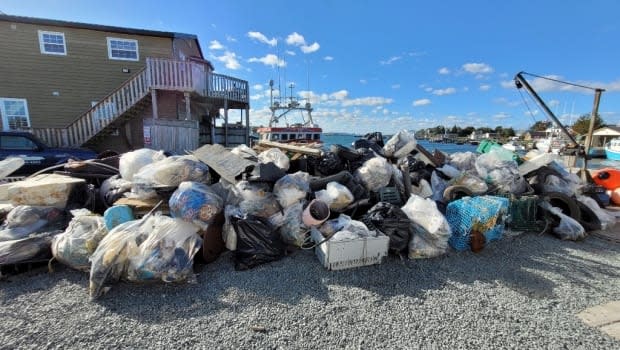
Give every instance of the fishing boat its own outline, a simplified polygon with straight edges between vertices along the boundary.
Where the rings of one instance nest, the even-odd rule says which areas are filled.
[[[620,160],[620,138],[615,138],[610,141],[610,142],[606,144],[605,148],[606,158],[610,160]]]
[[[517,141],[512,140],[502,145],[502,147],[513,152],[523,152],[525,151],[525,147]]]
[[[292,95],[293,85],[290,85],[291,93],[289,97],[279,98],[273,98],[273,80],[270,81],[271,95],[271,103],[270,105],[271,115],[268,127],[261,127],[256,130],[259,136],[259,141],[273,141],[283,143],[297,144],[305,146],[320,148],[323,143],[322,138],[322,129],[312,120],[312,113],[313,109],[311,103],[307,100],[304,104]],[[295,111],[301,112],[301,121],[290,123],[286,120],[288,114]],[[282,118],[285,121],[284,126],[278,126]]]

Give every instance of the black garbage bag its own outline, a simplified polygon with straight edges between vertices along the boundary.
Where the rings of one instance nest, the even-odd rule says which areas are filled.
[[[316,167],[316,171],[318,171],[321,175],[326,176],[332,175],[344,170],[344,165],[342,161],[335,153],[331,152],[326,152],[324,156],[321,158]]]
[[[247,215],[244,217],[231,216],[231,221],[237,236],[237,248],[234,253],[235,267],[236,270],[246,270],[265,263],[279,260],[284,256],[286,245],[282,242],[278,230],[269,223],[268,219],[252,215]]]
[[[363,222],[371,229],[377,229],[389,237],[389,250],[394,253],[399,254],[407,249],[409,241],[413,234],[413,230],[412,223],[404,212],[399,207],[387,202],[379,202],[371,208],[363,218]]]

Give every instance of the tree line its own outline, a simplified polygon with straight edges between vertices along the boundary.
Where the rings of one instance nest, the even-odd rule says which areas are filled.
[[[462,127],[455,125],[450,128],[440,125],[433,127],[419,130],[414,134],[419,138],[430,137],[447,134],[454,135],[458,137],[469,137],[474,131],[478,134],[493,133],[499,138],[507,138],[515,136],[516,134],[515,130],[511,127],[496,126],[495,128],[485,127],[479,127],[477,128],[472,126]],[[584,135],[588,132],[590,121],[590,114],[582,114],[573,124],[568,126],[575,134]],[[550,121],[537,121],[526,130],[530,132],[537,131],[544,131],[552,127],[553,123]],[[598,115],[595,121],[594,129],[597,129],[606,125],[603,119]]]

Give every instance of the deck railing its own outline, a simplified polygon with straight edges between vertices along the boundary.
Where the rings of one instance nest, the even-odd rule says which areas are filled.
[[[212,98],[227,99],[233,101],[249,103],[249,86],[247,81],[215,73],[209,72],[205,65],[196,62],[182,61],[158,58],[147,58],[145,67],[107,96],[64,128],[33,128],[31,131],[49,146],[78,146],[85,143],[111,123],[134,106],[149,93],[151,89],[171,90],[197,93]],[[198,88],[201,84],[203,88]]]

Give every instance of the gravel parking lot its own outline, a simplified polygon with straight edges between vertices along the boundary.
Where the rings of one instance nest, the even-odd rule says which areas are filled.
[[[212,264],[197,267],[198,283],[189,285],[142,285],[120,283],[99,300],[91,301],[88,295],[88,275],[57,265],[54,273],[48,274],[44,268],[10,277],[0,282],[0,348],[126,348],[137,349],[205,348],[266,349],[317,348],[435,348],[439,349],[482,348],[619,349],[620,342],[582,323],[574,314],[590,306],[620,299],[620,245],[591,236],[582,242],[561,241],[548,235],[525,234],[491,243],[480,254],[452,252],[443,258],[412,261],[391,257],[381,265],[331,272],[324,269],[311,251],[298,251],[280,261],[242,272],[234,271],[231,253],[225,254]]]

